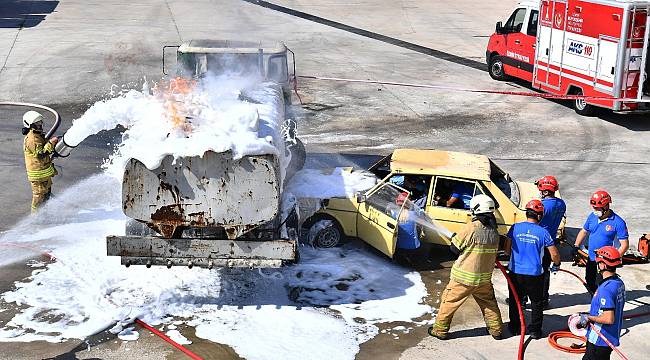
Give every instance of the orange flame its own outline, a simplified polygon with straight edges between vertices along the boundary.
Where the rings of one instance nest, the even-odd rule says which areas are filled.
[[[172,123],[173,127],[182,129],[187,134],[192,131],[192,126],[185,114],[183,102],[188,95],[190,95],[196,86],[197,82],[195,80],[178,77],[168,80],[162,80],[153,87],[153,94],[163,100],[167,113],[167,115]]]

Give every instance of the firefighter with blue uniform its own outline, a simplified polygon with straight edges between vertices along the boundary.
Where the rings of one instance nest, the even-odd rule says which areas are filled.
[[[596,260],[596,254],[597,250],[605,246],[614,246],[619,243],[618,250],[621,255],[625,254],[629,246],[626,222],[609,207],[612,202],[610,194],[602,190],[598,190],[592,196],[590,201],[593,211],[588,217],[582,228],[576,238],[574,252],[580,247],[588,236],[589,240],[588,244],[589,256],[586,266],[586,274],[585,279],[589,290],[592,294],[597,288],[600,275],[598,274]]]
[[[512,225],[507,235],[510,245],[509,277],[519,298],[523,299],[526,295],[531,301],[531,320],[528,324],[528,332],[533,340],[542,338],[544,277],[542,262],[545,247],[549,251],[553,264],[551,268],[552,273],[558,271],[561,263],[559,253],[548,231],[539,225],[544,213],[544,206],[540,200],[535,199],[528,202],[525,207],[527,220]],[[521,325],[519,317],[518,307],[515,301],[509,301],[509,313],[510,321],[508,327],[510,332],[514,335],[519,335],[521,331]],[[515,299],[512,289],[510,289],[509,299]]]
[[[578,327],[587,329],[587,338],[586,351],[583,360],[609,360],[612,350],[603,337],[613,346],[619,346],[623,317],[623,309],[625,302],[625,286],[622,280],[616,273],[616,268],[621,267],[622,263],[621,253],[614,246],[604,246],[595,251],[595,259],[597,270],[601,275],[602,279],[592,299],[589,313],[581,313]]]
[[[562,200],[554,195],[559,189],[559,184],[557,180],[554,176],[545,176],[535,182],[540,193],[542,203],[544,207],[544,213],[539,225],[548,231],[556,247],[558,246],[557,232],[566,212],[566,203]],[[544,276],[543,307],[548,309],[549,303],[550,269],[551,261],[551,257],[549,252],[545,247],[544,251],[543,264]]]

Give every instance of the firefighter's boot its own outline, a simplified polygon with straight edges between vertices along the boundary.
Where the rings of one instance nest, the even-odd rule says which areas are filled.
[[[436,329],[435,325],[430,327],[429,326],[428,331],[429,335],[437,338],[441,340],[447,340],[448,338],[448,333],[445,331],[440,329]]]

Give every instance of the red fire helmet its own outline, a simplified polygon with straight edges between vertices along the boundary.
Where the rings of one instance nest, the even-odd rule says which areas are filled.
[[[525,209],[535,211],[533,212],[539,213],[543,213],[544,211],[544,207],[543,203],[539,200],[538,199],[534,199],[532,200],[531,200],[526,204]]]
[[[609,193],[603,190],[599,190],[595,192],[594,192],[590,200],[590,203],[592,207],[599,208],[604,207],[612,202],[611,195],[610,197]]]
[[[540,191],[541,191],[545,190],[554,192],[558,190],[559,189],[559,185],[557,179],[553,176],[544,176],[535,183]]]

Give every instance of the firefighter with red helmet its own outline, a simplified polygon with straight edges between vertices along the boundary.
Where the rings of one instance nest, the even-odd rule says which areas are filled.
[[[539,225],[548,231],[556,246],[558,246],[557,234],[560,225],[566,213],[566,203],[555,195],[559,188],[559,184],[557,180],[554,176],[544,176],[535,182],[540,193],[542,203],[544,207],[544,214]],[[551,262],[551,256],[547,249],[545,249],[543,258],[544,280],[544,291],[543,295],[544,301],[544,309],[548,308],[549,300],[550,273],[549,269]]]
[[[586,266],[586,274],[585,279],[590,292],[595,292],[598,286],[599,278],[596,261],[596,254],[597,250],[605,246],[614,246],[617,242],[621,242],[618,248],[619,254],[624,254],[627,250],[629,245],[628,238],[628,233],[626,222],[609,207],[612,202],[610,194],[603,190],[594,192],[590,200],[593,211],[588,217],[585,223],[576,238],[574,252],[581,246],[588,236],[589,259]]]
[[[542,338],[544,276],[542,261],[543,254],[545,247],[549,251],[553,265],[551,269],[552,273],[558,271],[561,263],[559,252],[549,232],[538,224],[544,216],[544,204],[539,200],[535,199],[526,203],[526,214],[527,220],[512,225],[507,235],[508,241],[511,245],[509,250],[511,254],[509,265],[509,276],[520,299],[528,296],[531,301],[531,320],[528,324],[528,332],[533,340]],[[513,301],[509,301],[509,313],[510,321],[508,327],[512,335],[518,335],[520,331],[520,323],[517,304]],[[510,289],[509,299],[515,298]]]
[[[616,273],[616,268],[621,267],[622,263],[621,253],[614,246],[604,246],[595,251],[595,261],[597,268],[603,279],[593,296],[589,313],[581,313],[578,327],[587,329],[587,338],[586,351],[583,360],[593,360],[610,359],[612,350],[601,335],[614,346],[619,346],[623,315],[623,309],[625,301],[625,286],[622,280]]]

